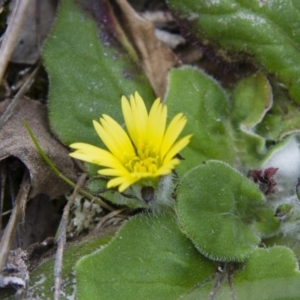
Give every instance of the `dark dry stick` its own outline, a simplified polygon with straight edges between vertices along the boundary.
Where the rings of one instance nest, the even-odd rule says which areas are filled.
[[[11,214],[12,210],[11,208],[10,210],[8,210],[4,212],[3,211],[1,216],[3,217],[9,214]]]
[[[32,0],[16,0],[14,6],[13,11],[7,28],[4,36],[0,50],[0,85],[2,82],[2,80],[9,62],[17,40],[20,31],[24,23],[24,20],[27,13],[28,6],[33,5]]]
[[[22,214],[23,209],[27,199],[30,189],[30,179],[28,170],[26,169],[24,173],[21,185],[15,202],[15,206],[10,217],[9,222],[6,227],[1,241],[0,248],[0,270],[2,270],[5,264],[9,250],[10,250],[11,244],[17,227]]]
[[[227,265],[226,262],[224,266],[220,265],[219,266],[218,270],[216,273],[215,279],[215,283],[213,289],[210,293],[210,300],[215,300],[215,299],[220,288],[222,283],[226,277],[227,275]]]
[[[62,217],[60,224],[58,237],[57,240],[57,244],[58,244],[55,258],[54,275],[54,300],[59,300],[60,298],[61,276],[62,270],[63,252],[66,241],[66,230],[68,219],[70,209],[80,188],[84,184],[87,174],[82,174],[79,179],[69,200],[64,209]]]
[[[234,288],[233,281],[232,279],[234,274],[235,268],[235,263],[230,263],[229,265],[227,277],[228,281],[228,283],[230,290],[232,298],[232,300],[237,300],[237,296]]]
[[[5,191],[5,187],[7,175],[6,167],[6,163],[4,160],[1,164],[0,171],[0,175],[1,181],[0,179],[1,184],[0,191],[0,231],[2,228],[2,223],[3,211],[3,207]]]
[[[13,177],[11,171],[8,171],[8,180],[9,184],[10,198],[12,207],[14,207],[16,206],[16,202],[15,189]],[[21,243],[20,233],[19,226],[17,226],[16,229],[16,234],[17,246],[20,247]]]
[[[108,220],[125,211],[128,208],[121,208],[123,209],[113,211],[108,214],[102,218],[100,222],[98,224],[97,223],[96,230],[99,230],[104,223]]]
[[[30,87],[39,68],[39,64],[28,77],[22,86],[12,100],[0,118],[0,129],[1,129],[13,113],[13,112],[19,101],[22,97],[27,91]]]

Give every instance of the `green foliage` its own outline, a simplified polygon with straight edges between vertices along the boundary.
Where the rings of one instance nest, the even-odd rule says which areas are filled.
[[[75,264],[80,258],[93,252],[107,244],[110,240],[111,236],[107,235],[107,236],[91,240],[86,240],[72,246],[64,251],[63,263],[62,278],[63,282],[62,289],[66,298],[74,296],[76,291],[76,285],[74,285],[75,276],[74,272],[74,268]],[[53,299],[54,268],[54,263],[53,259],[46,261],[39,266],[36,270],[31,273],[30,278],[30,285],[29,287],[30,299],[34,299],[37,294],[44,299]]]
[[[115,299],[172,299],[176,299],[195,285],[203,282],[214,272],[216,265],[198,253],[193,244],[181,231],[173,216],[165,214],[156,216],[152,215],[146,216],[140,215],[129,220],[118,233],[109,245],[102,250],[80,260],[76,266],[76,274],[78,282],[77,289],[77,299]]]
[[[186,1],[176,0],[168,0],[170,7],[188,29],[199,37],[230,51],[236,51],[249,54],[253,56],[258,64],[262,65],[267,71],[274,74],[285,84],[294,100],[300,103],[300,88],[298,80],[300,76],[300,4],[298,0],[284,1],[279,0],[267,1],[254,1],[240,0],[220,1],[210,0],[204,1],[190,0]]]
[[[235,87],[233,93],[233,105],[231,113],[231,120],[236,126],[240,126],[242,130],[246,130],[249,131],[255,127],[259,123],[260,123],[267,111],[272,107],[273,101],[272,89],[268,81],[265,76],[260,73],[246,78],[239,81]]]
[[[122,194],[120,194],[117,190],[109,189],[106,188],[107,181],[105,178],[98,176],[94,176],[94,177],[90,179],[87,183],[87,189],[93,194],[97,196],[101,195],[101,197],[115,204],[120,205],[126,205],[126,206],[134,209],[135,208],[147,208],[147,203],[138,199],[132,194],[127,194],[131,191],[130,187],[126,192],[126,195]]]
[[[193,133],[192,139],[189,145],[183,150],[181,154],[186,160],[178,166],[179,174],[183,175],[189,170],[195,166],[209,159],[215,159],[224,161],[240,169],[245,169],[245,166],[250,167],[257,167],[266,152],[265,142],[265,138],[255,133],[255,126],[262,121],[266,113],[272,105],[272,92],[270,86],[266,77],[261,74],[249,77],[240,81],[236,86],[230,98],[222,87],[212,78],[199,69],[185,66],[171,71],[169,75],[169,88],[165,99],[170,115],[174,115],[180,112],[184,112],[188,120],[184,133]]]
[[[274,246],[282,246],[287,247],[293,251],[297,259],[297,260],[299,264],[300,258],[300,241],[296,239],[292,236],[288,236],[281,234],[279,234],[271,238],[267,239],[264,240],[263,243],[266,247],[270,248]]]
[[[81,300],[92,299],[138,299],[142,298],[151,299],[207,299],[213,295],[215,300],[240,299],[261,299],[270,300],[297,299],[300,280],[300,274],[297,267],[297,262],[292,251],[285,247],[274,247],[267,249],[255,248],[244,264],[223,264],[222,271],[218,272],[216,263],[207,259],[196,250],[193,244],[181,231],[173,215],[140,215],[129,220],[106,247],[92,254],[81,259],[76,265],[77,289],[77,299]]]
[[[298,204],[287,202],[282,193],[275,197],[269,196],[265,199],[258,187],[233,168],[246,172],[251,168],[260,168],[262,161],[275,157],[276,151],[289,145],[288,140],[293,141],[299,151],[298,142],[289,135],[300,131],[299,110],[275,84],[272,88],[264,74],[257,73],[239,81],[231,91],[226,91],[211,77],[195,67],[184,66],[170,71],[167,93],[165,99],[170,117],[183,112],[188,121],[182,135],[193,133],[191,143],[180,153],[184,159],[177,169],[181,181],[175,189],[173,181],[161,181],[153,201],[160,199],[176,205],[174,214],[140,215],[129,220],[105,248],[94,252],[97,247],[82,246],[85,250],[78,255],[74,253],[75,261],[84,255],[94,253],[83,258],[76,265],[77,299],[207,299],[213,295],[214,299],[297,299],[300,280],[295,257],[289,249],[283,247],[257,248],[267,238],[266,245],[272,246],[277,243],[269,239],[279,232],[278,243],[286,244],[286,237],[299,237],[299,210],[295,209]],[[128,96],[137,90],[148,103],[155,98],[151,87],[137,65],[137,57],[104,0],[97,2],[103,18],[98,20],[89,6],[91,1],[62,0],[55,26],[45,46],[43,57],[51,82],[49,98],[49,120],[52,129],[64,143],[83,142],[103,146],[92,126],[92,119],[98,119],[104,112],[122,124],[120,101],[122,95]],[[180,17],[182,24],[200,38],[208,39],[214,46],[250,54],[268,71],[275,74],[287,87],[296,101],[300,102],[300,90],[298,82],[300,75],[299,12],[293,6],[300,8],[296,1],[250,1],[241,0],[221,1],[169,0],[170,7]],[[126,205],[132,208],[148,208],[152,206],[139,198],[130,197],[141,191],[136,184],[129,189],[133,193],[129,195],[120,194],[115,190],[106,190],[106,178],[94,177],[89,180],[87,187],[91,192],[119,205]],[[74,261],[66,254],[66,272],[71,272]],[[273,149],[268,142],[278,142],[286,138]],[[284,221],[280,214],[288,216]],[[224,267],[223,273],[216,270]],[[93,169],[89,169],[89,174],[93,175]]]
[[[300,120],[299,116],[300,112],[299,105],[291,101],[287,96],[285,92],[280,89],[276,84],[273,88],[274,99],[274,103],[272,107],[268,113],[257,127],[257,133],[262,136],[269,140],[274,141],[282,140],[285,137],[293,133],[300,133]]]
[[[266,151],[265,142],[264,137],[257,134],[256,131],[256,126],[263,120],[265,115],[272,106],[273,102],[273,97],[271,87],[266,77],[259,73],[257,74],[246,78],[239,81],[234,88],[232,95],[232,103],[231,120],[235,130],[233,135],[237,155],[242,161],[248,167],[257,165],[257,161],[262,159]]]
[[[294,300],[299,299],[299,292],[300,274],[298,270],[298,264],[292,251],[285,247],[278,246],[268,249],[263,249],[259,248],[254,250],[246,264],[242,267],[230,265],[223,271],[224,276],[218,279],[222,282],[214,293],[214,300],[230,300],[234,299],[245,300]],[[183,299],[187,300],[206,299],[201,298],[203,294],[200,289],[195,288],[192,292],[186,295]]]
[[[177,191],[177,198],[176,209],[179,220],[184,230],[202,254],[212,259],[222,261],[245,261],[254,249],[260,242],[262,237],[276,232],[279,227],[279,223],[277,219],[273,217],[274,212],[268,207],[260,191],[255,184],[244,177],[226,164],[216,161],[209,161],[204,164],[194,168],[185,175],[180,184]]]
[[[112,21],[113,17],[105,5],[105,1],[99,2],[100,8],[102,13],[101,20],[95,20],[84,6],[90,2],[67,0],[62,0],[60,6],[59,13],[55,25],[43,51],[43,58],[50,80],[50,88],[48,104],[50,125],[52,129],[65,144],[70,144],[74,142],[85,142],[97,145],[102,145],[92,125],[92,120],[98,120],[103,113],[107,114],[122,123],[120,100],[122,95],[128,96],[137,90],[146,101],[152,101],[154,97],[152,90],[145,76],[140,70],[132,53],[127,52],[109,30],[111,30],[110,26],[118,26]],[[101,22],[105,17],[113,23],[98,27],[96,21]],[[124,36],[119,36],[118,39],[124,39]],[[113,28],[116,32],[118,28]]]
[[[278,300],[299,299],[299,291],[300,275],[297,262],[293,253],[289,248],[277,246],[270,249],[256,249],[252,254],[244,269],[234,277],[233,283],[236,289],[237,299],[256,300],[254,299]]]
[[[216,81],[202,71],[191,67],[185,66],[181,68],[172,70],[169,75],[169,88],[165,100],[168,107],[169,114],[172,116],[183,111],[188,120],[184,133],[193,133],[193,137],[188,147],[183,150],[181,154],[186,160],[178,166],[179,173],[183,174],[193,167],[208,159],[216,159],[226,161],[231,163],[234,159],[234,153],[231,144],[229,118],[229,101],[224,91]]]

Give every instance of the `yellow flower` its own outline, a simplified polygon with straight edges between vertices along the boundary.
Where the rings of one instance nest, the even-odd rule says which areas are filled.
[[[89,144],[81,143],[74,143],[69,146],[76,150],[69,156],[104,167],[98,171],[99,174],[114,177],[110,179],[107,185],[108,188],[117,187],[120,193],[133,184],[137,182],[147,185],[157,182],[158,177],[169,174],[180,161],[175,157],[190,141],[191,135],[187,135],[177,141],[178,137],[182,131],[187,121],[182,113],[176,114],[166,129],[167,111],[167,107],[161,103],[159,98],[155,100],[148,115],[146,107],[143,100],[137,92],[131,97],[129,102],[124,95],[121,100],[122,104],[122,111],[129,136],[116,121],[107,115],[103,114],[99,122],[93,121],[94,127],[100,138],[109,150],[105,150]]]

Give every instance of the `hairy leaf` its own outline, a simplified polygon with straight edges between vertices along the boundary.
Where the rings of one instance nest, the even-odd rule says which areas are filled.
[[[128,96],[136,91],[150,103],[154,98],[152,90],[146,78],[137,64],[137,55],[129,44],[124,41],[125,37],[117,23],[108,2],[104,0],[95,2],[91,1],[62,0],[56,22],[51,34],[46,43],[43,54],[44,62],[50,78],[49,107],[49,121],[53,130],[66,145],[75,142],[85,142],[97,145],[102,145],[92,125],[92,119],[97,120],[103,114],[107,114],[122,123],[120,100],[122,95]],[[128,45],[126,49],[122,44]]]
[[[176,299],[195,285],[203,283],[214,272],[215,264],[204,257],[197,251],[192,243],[181,231],[173,216],[169,215],[144,216],[139,215],[126,223],[117,234],[112,242],[102,250],[80,260],[76,265],[77,289],[77,299],[144,299]]]
[[[202,254],[214,260],[223,261],[237,261],[242,262],[246,260],[254,249],[260,242],[261,238],[276,233],[279,227],[279,221],[273,216],[274,212],[268,208],[266,203],[260,191],[255,184],[224,163],[217,161],[209,161],[204,164],[196,167],[188,172],[182,180],[178,188],[176,208],[180,223],[187,234],[191,239]]]
[[[256,1],[238,0],[220,1],[210,0],[204,1],[190,0],[186,1],[174,0],[168,0],[170,7],[188,29],[202,39],[226,50],[247,53],[254,57],[257,63],[264,67],[267,71],[276,75],[284,84],[288,89],[290,94],[294,100],[300,103],[300,87],[299,83],[300,71],[300,2],[296,0],[286,1],[277,0],[269,1]]]

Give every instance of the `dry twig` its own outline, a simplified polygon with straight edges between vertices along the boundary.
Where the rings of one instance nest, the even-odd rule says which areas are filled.
[[[39,68],[39,66],[37,66],[29,76],[20,89],[12,100],[3,114],[1,115],[0,120],[0,129],[2,128],[4,124],[5,124],[12,114],[15,108],[19,102],[19,100],[21,100],[23,96],[27,91],[30,87]]]
[[[27,169],[24,173],[21,185],[18,194],[16,198],[15,206],[10,217],[9,222],[5,229],[3,236],[1,240],[0,249],[0,270],[2,270],[7,258],[15,232],[25,206],[30,189],[30,177]]]
[[[54,287],[54,300],[59,300],[60,298],[61,277],[62,271],[63,252],[66,241],[66,231],[69,214],[70,209],[72,205],[74,202],[75,198],[79,191],[79,190],[84,183],[86,178],[87,174],[82,174],[78,181],[70,198],[64,209],[60,225],[59,232],[57,240],[58,245],[55,258],[54,275],[55,280]]]
[[[23,24],[26,14],[27,9],[30,4],[32,4],[32,0],[17,0],[14,6],[13,12],[11,17],[6,31],[4,36],[0,50],[0,84],[1,84],[5,72],[13,51],[21,28]]]
[[[111,212],[102,218],[100,222],[97,225],[96,229],[98,230],[110,219],[118,215],[127,210],[127,208],[121,208],[123,209],[116,210]]]

